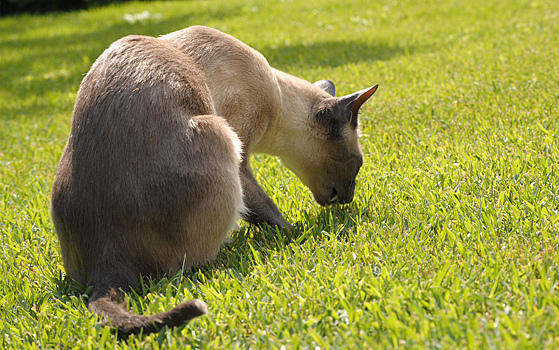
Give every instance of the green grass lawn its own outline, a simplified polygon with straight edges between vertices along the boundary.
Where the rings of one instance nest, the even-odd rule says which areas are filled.
[[[69,348],[242,348],[388,348],[559,349],[559,6],[556,0],[475,1],[333,0],[265,1],[220,1],[135,2],[78,12],[0,18],[0,348],[14,349]],[[129,34],[159,35],[197,24],[208,25],[232,34],[263,53],[275,67],[311,81],[327,78],[336,82],[341,95],[379,83],[379,91],[362,110],[361,123],[365,163],[359,175],[355,201],[346,206],[318,207],[309,191],[274,158],[257,154],[252,162],[259,181],[296,228],[291,233],[257,229],[244,223],[222,250],[216,262],[164,280],[154,280],[126,299],[131,310],[147,314],[166,310],[187,298],[200,298],[209,305],[209,314],[181,328],[121,341],[85,309],[86,291],[71,286],[64,272],[59,247],[48,211],[50,188],[70,127],[73,105],[81,79],[98,56],[112,41]],[[149,11],[151,17],[131,23],[125,15]]]

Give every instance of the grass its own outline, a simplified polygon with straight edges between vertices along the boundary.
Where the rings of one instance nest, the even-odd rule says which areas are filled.
[[[264,4],[258,1],[135,2],[76,12],[35,16],[25,15],[0,19],[0,249],[0,347],[9,349],[70,348],[98,349],[205,348],[386,348],[559,349],[559,141],[559,8],[554,0],[477,1],[295,0]],[[355,201],[348,205],[323,208],[315,204],[309,191],[274,158],[258,155],[252,160],[258,179],[296,229],[287,233],[241,225],[214,263],[158,281],[147,281],[143,289],[128,297],[129,308],[145,314],[168,309],[184,299],[199,297],[209,304],[209,314],[181,328],[121,341],[85,309],[86,291],[71,286],[64,273],[58,244],[48,212],[49,191],[70,127],[72,107],[80,81],[98,55],[113,41],[128,34],[160,35],[195,24],[208,25],[230,33],[262,52],[273,66],[311,81],[327,78],[336,82],[341,95],[378,83],[381,88],[360,115],[365,163],[359,175]],[[131,23],[123,15],[150,11],[151,17]]]

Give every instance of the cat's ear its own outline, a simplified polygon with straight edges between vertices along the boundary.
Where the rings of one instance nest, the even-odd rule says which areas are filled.
[[[358,125],[358,113],[361,106],[375,93],[378,88],[378,84],[374,86],[342,97],[331,97],[320,100],[316,106],[314,112],[314,118],[322,127],[322,131],[329,139],[344,139],[343,132],[350,123],[354,131]]]
[[[332,81],[328,80],[322,80],[315,82],[314,85],[320,88],[331,95],[331,96],[335,96],[335,85]]]
[[[342,107],[346,119],[346,123],[350,123],[355,126],[357,126],[358,122],[357,120],[360,107],[375,93],[378,88],[379,84],[377,84],[369,88],[353,93],[339,98],[338,102]]]

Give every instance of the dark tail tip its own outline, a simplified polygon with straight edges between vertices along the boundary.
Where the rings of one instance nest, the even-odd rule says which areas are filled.
[[[203,315],[207,313],[207,305],[202,301],[197,299],[193,299],[182,303],[170,310],[156,315],[150,316],[152,322],[158,324],[162,326],[174,327],[179,326],[187,322],[196,317]]]
[[[174,327],[182,325],[194,318],[203,315],[207,313],[207,306],[203,301],[196,299],[189,300],[180,304],[168,311],[149,316],[145,315],[139,315],[128,312],[119,301],[118,295],[114,289],[110,289],[105,295],[92,300],[89,304],[88,309],[92,312],[96,313],[102,316],[105,324],[111,325],[117,329],[119,337],[126,337],[132,334],[137,334],[141,333],[146,334],[157,332],[164,327]]]

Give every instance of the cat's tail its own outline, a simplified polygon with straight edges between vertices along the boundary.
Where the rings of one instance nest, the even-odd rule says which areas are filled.
[[[87,308],[92,312],[98,314],[103,317],[103,322],[107,325],[115,327],[118,331],[118,337],[126,337],[132,334],[136,334],[140,333],[147,334],[157,332],[165,326],[172,327],[183,325],[195,317],[203,315],[207,313],[207,306],[203,301],[196,299],[189,300],[178,305],[168,311],[157,314],[151,316],[134,314],[127,311],[120,297],[120,292],[113,287],[108,287],[104,288],[94,288]]]

